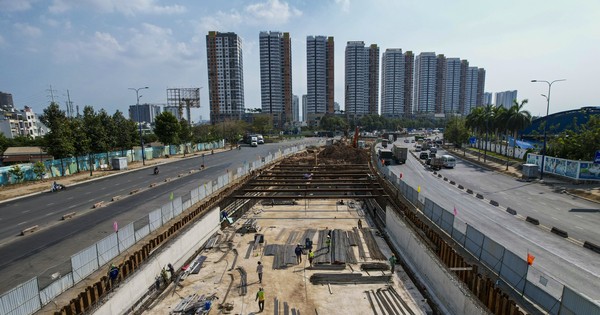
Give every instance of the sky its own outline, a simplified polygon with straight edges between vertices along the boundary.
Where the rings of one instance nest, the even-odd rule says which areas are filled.
[[[201,108],[192,112],[192,121],[209,118],[206,52],[207,31],[235,32],[242,38],[246,108],[260,108],[259,32],[264,31],[289,32],[292,38],[293,93],[300,96],[306,93],[306,35],[334,36],[335,43],[335,100],[344,108],[344,52],[347,41],[364,41],[366,45],[378,44],[381,55],[387,48],[398,48],[415,53],[430,52],[468,60],[470,65],[486,69],[485,92],[518,90],[518,100],[529,99],[526,109],[536,116],[545,116],[548,84],[530,81],[567,79],[552,85],[549,113],[600,105],[597,92],[600,68],[600,0],[516,0],[497,1],[475,0],[364,0],[248,0],[200,0],[0,0],[0,91],[12,94],[17,109],[28,105],[40,114],[49,104],[52,96],[66,111],[67,91],[73,104],[82,110],[87,104],[112,114],[117,110],[127,113],[129,106],[136,103],[136,93],[128,88],[150,87],[140,91],[140,103],[166,104],[166,88],[201,88]]]

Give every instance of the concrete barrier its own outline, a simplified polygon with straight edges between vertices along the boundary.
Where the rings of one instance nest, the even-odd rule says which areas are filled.
[[[62,217],[62,219],[63,221],[71,218],[75,216],[76,214],[76,212],[69,212],[71,213],[64,214]]]
[[[21,236],[27,235],[32,233],[38,230],[39,228],[39,226],[38,225],[34,225],[21,231]]]
[[[151,188],[157,186],[157,183],[152,183],[148,186]]]
[[[476,197],[479,199],[483,199],[484,197],[482,194],[478,193],[477,192]]]
[[[539,220],[536,219],[529,216],[527,216],[526,219],[526,221],[531,223],[535,225],[539,225],[539,223],[540,225]]]
[[[184,175],[185,174],[182,173],[178,174],[178,177],[183,177]]]
[[[554,227],[552,227],[551,232],[565,238],[568,238],[568,233],[565,231],[561,229]]]
[[[451,186],[452,185],[455,185],[456,184],[455,181],[450,181]]]
[[[444,181],[448,181],[448,178],[446,177],[443,178]]]
[[[464,189],[464,186],[460,184],[458,186],[459,189]]]
[[[499,203],[498,202],[494,200],[490,200],[489,203],[494,206],[499,206]]]
[[[437,171],[433,171],[433,174],[436,175],[437,175]]]
[[[506,212],[511,213],[509,214],[516,215],[517,213],[517,211],[509,207],[506,209]]]
[[[102,201],[95,203],[92,207],[92,208],[96,209],[94,208],[99,208],[103,206],[104,206],[104,201]]]
[[[113,196],[111,200],[111,201],[115,202],[113,201],[117,201],[123,198],[122,197],[121,195],[116,195],[118,196]]]
[[[441,178],[443,176],[440,174],[438,174],[438,177]]]
[[[165,178],[164,182],[168,182],[171,181],[171,178]]]
[[[467,193],[472,194],[473,194],[473,190],[469,189],[467,189]]]
[[[131,195],[138,193],[140,190],[141,189],[135,189],[131,191],[128,193]]]
[[[586,241],[584,241],[583,247],[586,248],[587,248],[597,253],[600,253],[600,246],[597,245],[593,243]]]

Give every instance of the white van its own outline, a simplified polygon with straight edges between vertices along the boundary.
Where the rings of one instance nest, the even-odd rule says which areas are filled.
[[[441,160],[442,158],[443,167],[448,168],[454,168],[456,164],[456,161],[454,157],[450,155],[442,155]]]
[[[258,145],[258,140],[256,136],[252,136],[251,139],[250,143],[251,147],[257,147]]]
[[[264,144],[264,137],[260,134],[258,134],[257,137],[257,144]]]

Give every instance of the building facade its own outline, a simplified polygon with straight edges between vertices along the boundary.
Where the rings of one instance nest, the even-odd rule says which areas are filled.
[[[360,41],[348,41],[345,52],[345,110],[347,114],[355,114],[359,116],[370,114],[378,114],[379,100],[379,48],[375,43],[366,48],[364,42]]]
[[[446,62],[444,86],[443,112],[447,114],[455,114],[459,112],[459,98],[460,92],[461,70],[461,62],[459,58],[447,58]]]
[[[303,122],[307,122],[307,94],[303,94],[302,97],[302,116],[301,118]]]
[[[276,115],[280,119],[273,119],[274,127],[280,128],[293,120],[292,105],[292,92],[291,39],[289,33],[275,32],[261,32],[259,37],[260,53],[261,98],[261,106],[263,114],[271,114],[274,118]]]
[[[8,93],[5,93],[0,91],[0,109],[5,110],[12,110],[14,107],[13,97],[12,94]]]
[[[493,104],[493,99],[492,93],[488,92],[484,92],[483,99],[483,105],[489,105]]]
[[[245,110],[244,97],[243,65],[242,50],[242,40],[238,35],[232,32],[224,33],[214,31],[210,31],[206,37],[208,81],[209,87],[210,119],[212,124],[227,120],[240,120]]]
[[[405,69],[406,59],[405,54],[402,53],[402,49],[386,49],[382,56],[381,73],[381,115],[390,118],[395,118],[405,116],[406,111],[405,106],[407,106],[405,93],[406,75],[406,67]]]
[[[34,113],[32,108],[25,106],[23,110],[17,110],[14,108],[14,104],[10,104],[10,110],[0,110],[0,132],[3,133],[6,138],[14,138],[20,136],[29,136],[33,138],[42,137],[46,135],[49,131],[49,130],[40,120],[37,114]]]
[[[417,56],[415,61],[414,86],[414,105],[417,113],[435,113],[435,102],[437,75],[437,59],[434,52],[422,52]]]
[[[334,38],[323,36],[307,36],[307,95],[306,107],[307,117],[302,117],[306,121],[311,114],[317,114],[334,113]]]
[[[129,105],[129,116],[132,121],[145,123],[152,124],[155,122],[155,118],[162,112],[160,105],[150,104],[142,104],[138,105]],[[179,118],[179,112],[178,107],[174,107],[174,112],[172,112],[174,116]],[[166,105],[165,108],[166,111]]]
[[[413,114],[414,110],[413,106],[414,96],[414,67],[415,57],[412,51],[408,51],[404,54],[405,56],[405,81],[404,86],[405,92],[404,94],[405,104],[404,108],[405,112],[405,117],[409,117]]]
[[[468,67],[466,76],[465,91],[465,95],[464,106],[462,114],[467,116],[475,107],[479,105],[477,100],[478,82],[478,76],[479,72],[477,67]]]
[[[297,95],[293,95],[292,98],[292,122],[299,122],[300,120],[300,113],[299,98]]]
[[[477,105],[475,106],[481,106],[486,105],[484,98],[485,91],[485,80],[486,72],[484,68],[478,68],[478,75],[477,94],[476,99]]]
[[[499,92],[495,93],[495,106],[500,107],[508,108],[512,107],[513,104],[516,99],[517,101],[517,90],[513,90],[511,91],[507,91]]]

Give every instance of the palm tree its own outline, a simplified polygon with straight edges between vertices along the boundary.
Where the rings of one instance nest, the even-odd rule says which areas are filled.
[[[467,128],[471,129],[472,132],[476,134],[478,139],[479,143],[481,142],[481,138],[482,130],[485,129],[484,107],[476,107],[466,116],[466,120],[465,124]],[[479,160],[479,155],[478,158]]]
[[[509,109],[508,114],[508,121],[507,119],[508,129],[512,132],[514,140],[513,159],[515,158],[516,150],[516,139],[519,131],[521,131],[526,128],[531,124],[532,117],[530,112],[523,109],[528,100],[526,99],[519,104],[517,100],[514,100],[513,106]]]

